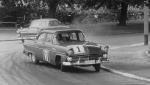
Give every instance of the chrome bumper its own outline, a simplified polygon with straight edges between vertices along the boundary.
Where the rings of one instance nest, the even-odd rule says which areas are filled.
[[[101,60],[89,60],[87,61],[83,61],[71,62],[63,62],[62,64],[66,66],[80,66],[87,65],[100,64],[101,62]]]

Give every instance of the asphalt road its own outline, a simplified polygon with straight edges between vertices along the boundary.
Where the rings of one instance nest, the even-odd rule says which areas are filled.
[[[73,68],[69,68],[68,72],[61,72],[59,69],[52,65],[46,63],[42,63],[38,65],[32,64],[30,58],[25,55],[22,53],[23,47],[21,42],[19,41],[11,41],[9,42],[0,42],[0,48],[1,46],[0,53],[0,85],[149,85],[149,83],[124,77],[123,76],[108,72],[103,70],[99,73],[94,72],[94,68],[92,67],[88,67],[80,68],[82,67]],[[144,37],[142,33],[137,33],[139,34],[131,34],[123,35],[125,34],[119,35],[97,36],[87,36],[87,40],[100,43],[100,44],[104,44],[110,46],[110,48],[112,48],[118,46],[122,46],[131,45],[137,43],[143,43],[144,39]],[[16,39],[16,35],[15,31],[1,31],[0,36],[0,40],[7,40]]]
[[[59,69],[52,65],[45,63],[43,63],[36,65],[32,63],[31,62],[30,58],[25,55],[22,53],[23,49],[22,43],[19,41],[14,41],[10,42],[0,42],[0,48],[1,46],[0,53],[0,85],[149,85],[149,83],[143,81],[131,79],[129,78],[102,70],[99,73],[95,72],[93,67],[87,67],[81,68],[82,67],[71,68],[67,68],[69,69],[68,72],[61,72]]]
[[[103,45],[114,46],[119,46],[130,45],[138,43],[143,43],[144,41],[144,37],[143,33],[136,33],[132,34],[126,34],[112,35],[98,36],[90,35],[86,34],[87,40],[90,41],[99,43]],[[0,41],[3,40],[13,40],[17,38],[16,30],[11,30],[9,31],[0,31]],[[149,35],[149,39],[150,41],[150,37]]]

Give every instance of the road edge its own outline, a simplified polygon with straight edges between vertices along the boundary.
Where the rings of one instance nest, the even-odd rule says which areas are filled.
[[[121,75],[125,77],[131,78],[134,79],[143,81],[150,82],[150,79],[138,76],[137,76],[133,74],[128,73],[119,71],[105,67],[106,66],[101,66],[101,69],[106,71],[109,72]]]
[[[137,76],[133,74],[128,73],[115,70],[104,66],[101,66],[102,70],[106,70],[105,71],[117,74],[122,75],[122,76],[130,78],[139,80],[143,81],[150,82],[150,79],[138,76]],[[146,50],[148,51],[145,51],[146,57],[147,55],[150,59],[150,54],[147,52],[150,50]]]

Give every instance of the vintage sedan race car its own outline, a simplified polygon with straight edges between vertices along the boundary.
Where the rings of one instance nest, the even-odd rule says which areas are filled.
[[[37,19],[33,20],[29,26],[27,26],[24,28],[21,27],[21,28],[17,30],[17,35],[18,33],[17,38],[17,39],[21,39],[23,43],[24,41],[24,39],[34,39],[37,35],[38,33],[44,29],[51,29],[52,26],[52,28],[57,27],[62,27],[62,26],[59,20],[50,18],[46,18],[48,19]],[[68,28],[70,27],[66,26],[64,27],[68,27]]]
[[[60,30],[44,30],[40,32],[35,40],[36,41],[27,41],[23,44],[24,46],[24,53],[30,57],[31,57],[32,62],[37,64],[38,63],[41,61],[44,61],[60,67],[62,71],[66,71],[67,67],[70,66],[93,66],[98,73],[100,71],[101,63],[105,61],[105,62],[108,61],[108,51],[109,47],[107,46],[102,46],[96,43],[86,41],[86,39],[83,32],[81,30],[75,29],[62,29],[64,30],[58,29]]]

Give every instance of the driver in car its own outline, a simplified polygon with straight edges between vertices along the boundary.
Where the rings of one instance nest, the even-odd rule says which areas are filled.
[[[56,38],[58,43],[63,43],[63,39],[62,34],[57,34]]]

